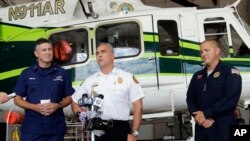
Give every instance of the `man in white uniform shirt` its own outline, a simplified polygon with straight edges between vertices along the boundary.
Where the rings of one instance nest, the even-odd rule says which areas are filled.
[[[100,68],[100,71],[87,78],[77,91],[72,97],[73,98],[72,109],[74,113],[80,112],[83,110],[77,103],[80,98],[81,100],[82,94],[86,93],[90,95],[92,89],[95,93],[104,95],[103,104],[100,110],[102,111],[101,118],[103,122],[112,123],[112,126],[107,125],[101,130],[105,130],[105,134],[99,137],[94,138],[97,141],[136,141],[136,136],[140,133],[138,132],[142,117],[142,110],[143,108],[142,99],[144,96],[142,89],[135,77],[132,74],[116,68],[114,66],[114,61],[115,57],[114,53],[113,48],[110,44],[106,43],[101,43],[97,48],[96,55],[96,59],[98,64]],[[133,106],[133,123],[131,128],[128,121],[130,116],[130,106],[131,102]]]

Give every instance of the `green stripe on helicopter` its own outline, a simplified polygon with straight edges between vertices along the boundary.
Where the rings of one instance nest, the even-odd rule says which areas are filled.
[[[28,67],[16,69],[9,71],[0,73],[0,80],[3,80],[8,78],[13,77],[20,75],[20,74],[23,70],[27,68]]]
[[[21,26],[14,25],[16,26],[14,26],[10,24],[6,24],[0,23],[1,34],[0,35],[0,41],[6,41],[4,42],[13,41],[34,41],[41,37],[45,36],[45,29],[41,28],[34,28],[32,29],[27,27]]]

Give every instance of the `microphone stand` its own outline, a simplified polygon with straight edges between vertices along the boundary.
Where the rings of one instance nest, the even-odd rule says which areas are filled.
[[[93,101],[94,101],[95,92],[94,91],[94,87],[98,86],[93,84],[91,87],[91,90],[90,95]],[[91,131],[91,141],[95,141],[95,136],[93,131]],[[94,111],[94,104],[92,104],[91,107],[91,111]]]

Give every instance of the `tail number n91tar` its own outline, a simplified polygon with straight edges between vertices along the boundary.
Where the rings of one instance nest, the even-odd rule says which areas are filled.
[[[50,1],[45,2],[44,6],[42,2],[34,3],[33,3],[29,5],[23,5],[12,7],[9,8],[9,14],[8,12],[9,21],[12,21],[12,19],[16,20],[20,19],[24,19],[27,15],[28,13],[30,17],[34,17],[35,15],[35,11],[37,16],[45,16],[48,12],[51,15],[58,14],[59,12],[59,11],[63,14],[65,13],[64,6],[65,3],[64,0],[56,0],[54,6],[54,8],[52,5]]]

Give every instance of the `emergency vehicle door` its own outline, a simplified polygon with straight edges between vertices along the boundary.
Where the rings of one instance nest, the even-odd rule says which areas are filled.
[[[159,41],[157,50],[158,70],[158,77],[159,81],[160,89],[167,86],[167,88],[171,89],[171,87],[176,88],[176,87],[181,88],[182,88],[186,87],[186,83],[185,78],[183,66],[183,57],[181,53],[180,42],[180,37],[181,33],[179,15],[176,15],[173,14],[169,15],[158,15],[153,17],[154,21],[154,30],[158,36],[158,41]]]

